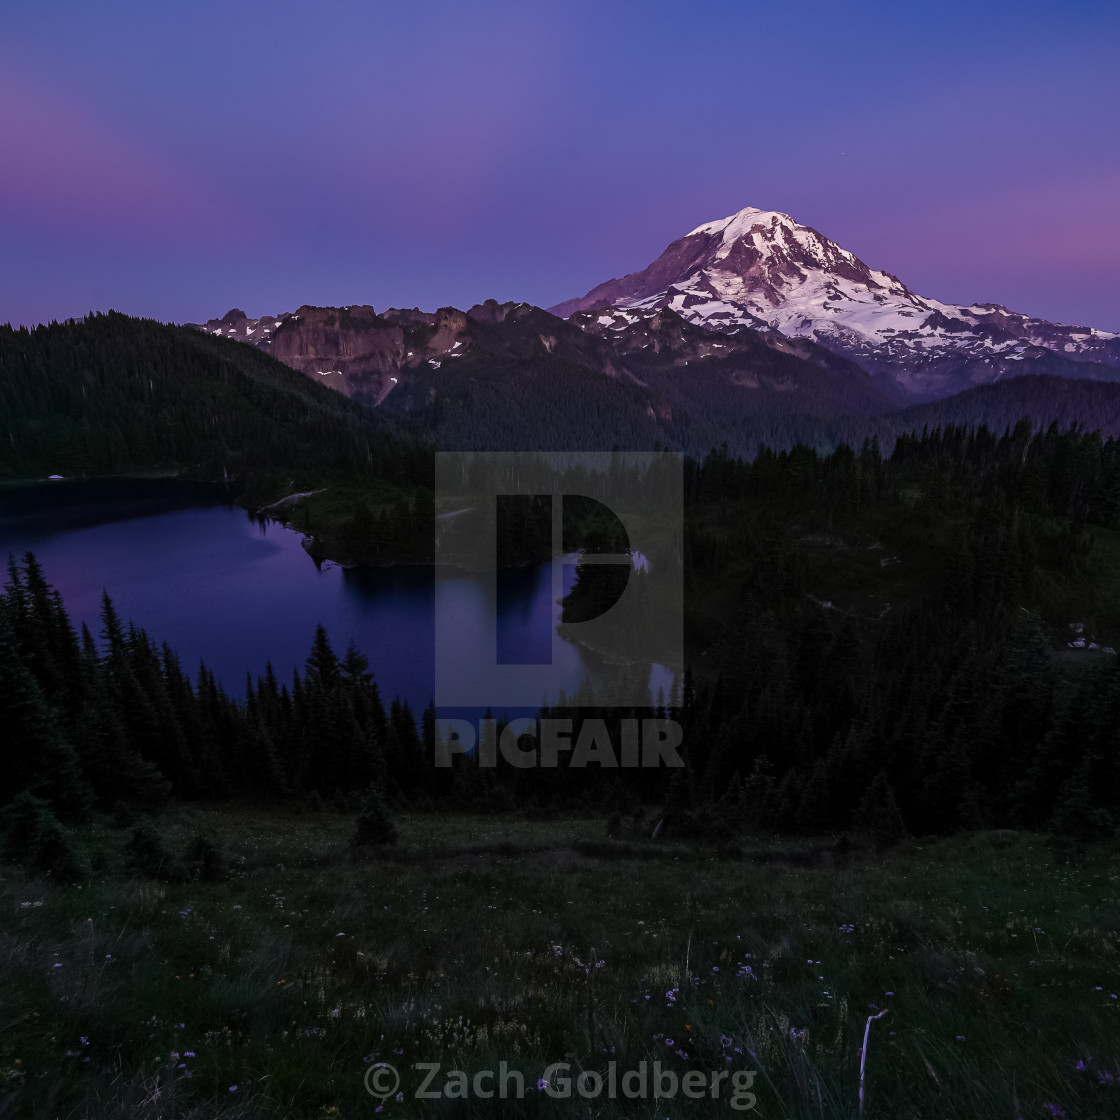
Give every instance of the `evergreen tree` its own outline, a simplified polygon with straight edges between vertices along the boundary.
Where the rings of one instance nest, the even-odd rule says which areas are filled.
[[[78,756],[64,734],[57,715],[48,705],[34,676],[25,666],[16,643],[10,620],[12,605],[6,597],[0,604],[0,725],[4,730],[8,763],[0,774],[0,806],[24,790],[48,801],[62,819],[72,820],[83,816],[91,804],[92,794],[82,777]]]
[[[888,847],[897,843],[905,836],[905,827],[895,799],[894,791],[884,771],[879,771],[870,783],[855,813],[852,823],[855,831],[867,836],[881,847]]]
[[[356,829],[351,844],[358,848],[396,844],[398,839],[396,829],[389,818],[384,805],[374,785],[371,784],[364,797],[359,815],[356,822]]]
[[[126,839],[124,851],[126,870],[137,876],[165,880],[174,880],[181,877],[181,868],[166,837],[154,820],[146,817],[139,820],[130,830]]]
[[[7,857],[22,862],[31,869],[48,874],[61,882],[74,883],[88,879],[90,872],[89,862],[73,833],[57,819],[47,802],[23,789],[0,814]]]

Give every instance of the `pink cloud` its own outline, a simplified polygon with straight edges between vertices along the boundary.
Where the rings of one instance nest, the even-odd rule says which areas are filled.
[[[166,152],[123,129],[91,102],[57,89],[50,89],[4,59],[0,67],[0,145],[4,169],[0,176],[0,222],[11,228],[90,234],[117,239],[194,243],[201,234],[222,235],[236,228],[232,208]]]
[[[927,205],[917,217],[912,206],[899,206],[894,216],[870,226],[860,239],[867,245],[863,255],[877,267],[894,268],[901,252],[928,268],[974,264],[1020,270],[1045,276],[1047,269],[1098,271],[1113,271],[1120,256],[1120,211],[1115,204],[1120,195],[1120,170],[1106,169],[1093,176],[1027,180],[1010,187],[975,184],[967,198]]]

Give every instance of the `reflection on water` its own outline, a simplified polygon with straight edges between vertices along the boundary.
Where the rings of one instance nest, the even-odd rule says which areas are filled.
[[[102,593],[107,590],[120,614],[175,650],[192,676],[202,658],[231,693],[242,694],[247,672],[259,675],[269,660],[282,681],[303,664],[320,621],[340,655],[351,640],[368,658],[385,698],[400,695],[415,708],[426,706],[433,692],[434,594],[432,569],[412,566],[347,571],[327,562],[318,568],[303,550],[299,535],[273,522],[257,522],[233,505],[224,487],[152,479],[63,482],[24,487],[0,487],[0,556],[34,550],[49,580],[62,594],[76,626],[86,623],[97,635]],[[441,583],[440,624],[477,630],[496,608],[498,661],[520,664],[548,661],[552,627],[560,616],[549,563],[499,573],[498,580],[468,573]],[[565,691],[574,692],[588,668],[578,647],[562,643]],[[565,567],[563,591],[569,587],[574,569]]]

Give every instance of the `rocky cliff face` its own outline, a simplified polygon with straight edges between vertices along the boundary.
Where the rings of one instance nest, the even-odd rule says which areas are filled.
[[[378,398],[392,383],[389,379],[400,367],[404,353],[404,331],[401,326],[381,320],[371,306],[354,306],[343,308],[321,308],[304,306],[283,320],[280,327],[275,329],[269,349],[272,355],[291,366],[351,394],[362,392]]]
[[[292,367],[340,391],[379,405],[400,382],[402,374],[429,361],[437,368],[442,361],[463,356],[471,342],[468,314],[449,307],[433,313],[393,309],[379,315],[370,305],[354,305],[339,308],[304,306],[295,311],[250,320],[241,309],[233,309],[221,318],[195,326],[204,332],[257,346]]]

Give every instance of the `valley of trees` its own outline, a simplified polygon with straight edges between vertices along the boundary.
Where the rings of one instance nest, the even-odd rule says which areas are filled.
[[[900,438],[888,459],[872,443],[822,456],[804,446],[743,461],[720,451],[686,465],[686,642],[691,665],[668,697],[652,698],[648,711],[597,710],[586,696],[545,715],[621,718],[667,714],[684,725],[685,770],[481,769],[466,755],[451,769],[435,768],[436,716],[381,697],[360,650],[335,651],[320,629],[302,674],[281,682],[269,668],[247,683],[245,700],[232,699],[204,666],[190,677],[172,650],[120,619],[106,599],[100,633],[77,632],[33,555],[12,562],[0,606],[0,714],[11,761],[0,786],[13,843],[62,872],[68,863],[67,829],[97,812],[156,812],[168,799],[239,800],[352,808],[367,796],[366,831],[379,831],[380,805],[541,813],[583,805],[611,813],[616,831],[654,813],[667,834],[729,839],[746,830],[815,835],[859,831],[880,841],[974,827],[1028,827],[1087,837],[1114,830],[1120,805],[1120,658],[1086,649],[1065,657],[1070,621],[1104,642],[1119,634],[1120,443],[1076,428],[1036,431],[1025,421],[1006,433],[952,427]]]
[[[898,411],[895,392],[879,398],[870,379],[856,367],[822,351],[826,367],[779,353],[760,343],[734,360],[706,357],[678,367],[671,352],[627,355],[645,384],[602,372],[610,353],[605,343],[565,323],[555,353],[544,349],[539,334],[559,327],[556,319],[536,310],[498,325],[473,324],[480,351],[434,370],[424,364],[376,410],[348,398],[247,344],[112,312],[31,329],[0,326],[0,481],[58,474],[87,476],[158,470],[238,482],[250,506],[340,480],[390,490],[387,498],[365,504],[391,509],[400,496],[412,502],[430,482],[431,449],[528,450],[678,449],[698,459],[725,442],[733,455],[753,458],[762,447],[785,451],[800,443],[823,452],[876,437],[888,454],[897,436],[926,427],[983,424],[998,432],[1029,415],[1039,424],[1081,424],[1120,436],[1120,384],[1037,375],[1013,378]],[[344,516],[331,517],[329,546],[346,553],[356,534],[341,539],[337,531],[350,514],[368,520],[356,500]],[[742,384],[744,371],[751,372],[756,388]]]
[[[388,398],[382,407],[426,427],[442,449],[554,450],[673,449],[700,459],[722,443],[738,456],[753,458],[762,447],[787,451],[800,443],[826,453],[842,443],[857,447],[866,439],[877,439],[888,455],[897,437],[922,428],[983,424],[999,432],[1029,415],[1037,424],[1084,425],[1120,437],[1120,384],[1037,374],[1016,377],[974,388],[939,401],[900,407],[888,393],[875,403],[870,380],[857,370],[860,379],[844,386],[834,370],[818,369],[806,361],[768,371],[764,360],[776,357],[763,346],[761,355],[733,360],[708,357],[679,368],[670,362],[635,364],[645,384],[607,376],[560,353],[505,358],[501,365],[467,356],[462,361],[435,371],[420,369],[410,394]],[[776,389],[764,379],[754,388],[741,384],[742,361],[779,383],[783,375],[795,384]]]

